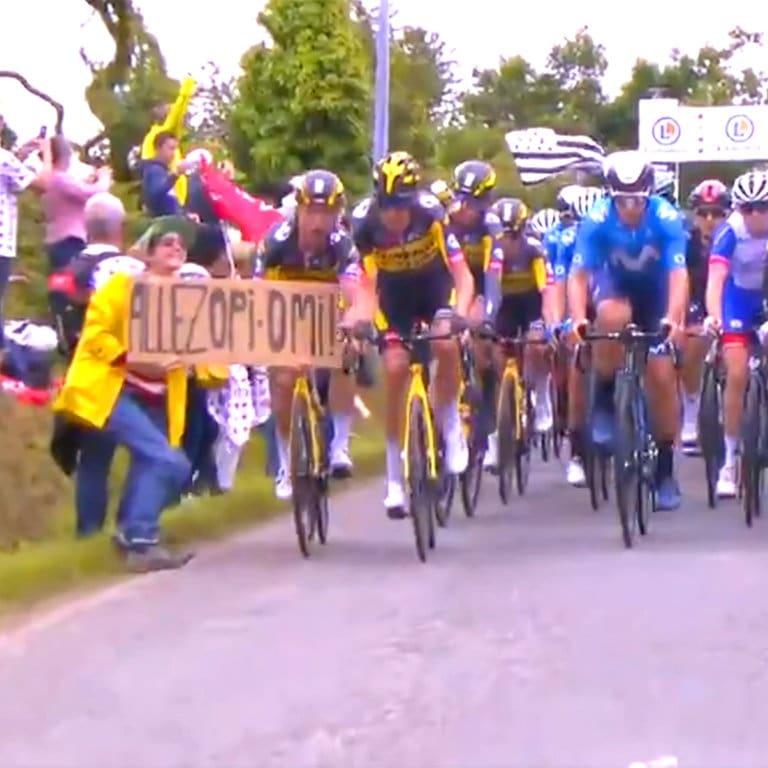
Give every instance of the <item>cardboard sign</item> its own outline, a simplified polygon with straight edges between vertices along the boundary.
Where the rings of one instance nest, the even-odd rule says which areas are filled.
[[[288,366],[308,365],[338,369],[341,365],[341,344],[337,341],[338,305],[338,285],[311,282],[181,279],[155,281],[139,278],[134,283],[129,312],[129,360],[139,363],[163,363],[176,357],[187,364],[198,364]]]

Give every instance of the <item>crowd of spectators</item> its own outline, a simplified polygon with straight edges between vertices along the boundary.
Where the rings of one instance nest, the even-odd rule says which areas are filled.
[[[19,192],[32,187],[40,194],[44,219],[50,313],[67,369],[53,405],[55,420],[50,452],[63,471],[73,476],[77,535],[86,538],[103,530],[107,519],[109,476],[117,447],[128,449],[129,465],[120,497],[113,542],[131,570],[144,571],[183,567],[192,553],[170,551],[161,541],[160,520],[163,510],[195,495],[225,493],[232,485],[239,455],[254,425],[267,435],[268,471],[275,460],[266,372],[241,366],[196,366],[191,370],[176,359],[159,366],[127,361],[127,305],[134,276],[237,278],[239,265],[233,255],[233,240],[254,240],[253,226],[261,229],[280,218],[278,211],[255,200],[234,185],[231,167],[216,165],[207,153],[198,151],[182,157],[180,149],[185,110],[195,83],[185,79],[176,102],[161,110],[141,147],[140,173],[142,211],[150,221],[144,235],[135,244],[126,239],[126,210],[120,199],[111,193],[111,170],[84,165],[63,135],[26,143],[17,153],[0,149],[0,346],[2,350],[3,299],[16,255]],[[238,423],[229,416],[236,404]]]

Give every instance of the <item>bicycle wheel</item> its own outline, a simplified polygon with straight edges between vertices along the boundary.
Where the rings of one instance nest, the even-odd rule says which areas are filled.
[[[586,390],[587,416],[585,421],[584,436],[582,441],[584,454],[583,458],[586,483],[589,493],[591,506],[594,511],[598,511],[600,506],[600,487],[606,483],[603,452],[595,443],[593,439],[592,414],[594,407],[594,403],[596,388],[595,372],[590,369],[586,376],[585,386]]]
[[[752,370],[748,379],[743,416],[742,439],[742,453],[741,468],[744,491],[743,501],[746,525],[752,527],[753,519],[760,514],[760,492],[761,468],[760,441],[761,411],[763,407],[763,399],[762,384],[759,373]]]
[[[480,417],[474,408],[470,408],[465,421],[465,432],[469,449],[469,457],[467,469],[460,475],[459,482],[462,504],[466,517],[473,517],[475,513],[480,491],[483,473],[484,447],[485,440],[480,425]]]
[[[715,508],[717,504],[716,484],[719,471],[724,459],[724,436],[722,418],[722,392],[718,381],[715,367],[706,362],[703,371],[698,422],[699,442],[704,461],[708,504],[709,508]]]
[[[310,424],[310,411],[311,405],[307,397],[300,393],[295,393],[292,404],[289,449],[292,490],[292,504],[295,530],[300,550],[304,557],[310,557],[310,543],[314,535],[317,516],[317,497],[316,480],[313,476],[313,449]]]
[[[630,374],[623,371],[617,375],[615,387],[614,405],[615,409],[615,445],[614,470],[615,490],[623,541],[626,548],[632,548],[638,522],[638,501],[640,493],[639,484],[640,480],[637,463],[637,426],[635,418],[636,383]]]
[[[506,374],[502,379],[499,394],[497,421],[498,447],[498,461],[499,493],[501,500],[505,506],[509,503],[513,474],[516,468],[517,446],[516,432],[517,428],[517,405],[516,394],[517,378],[515,374]]]
[[[555,416],[552,440],[552,447],[554,455],[557,459],[561,458],[562,447],[567,434],[568,412],[568,358],[567,351],[561,346],[555,358],[554,373],[550,383],[553,393],[553,411]]]
[[[638,471],[637,524],[641,535],[647,535],[651,513],[655,511],[656,505],[656,479],[658,459],[658,452],[655,440],[650,436],[647,405],[643,392],[637,391],[636,395],[635,408],[635,423],[638,428],[638,434],[643,438],[642,446],[638,458]]]
[[[533,403],[530,390],[526,387],[524,391],[525,408],[522,410],[525,415],[522,420],[521,427],[522,440],[517,441],[515,456],[515,467],[516,483],[518,494],[522,495],[526,492],[530,476],[531,456],[533,451],[534,437],[534,428],[535,420]],[[546,435],[541,435],[542,442],[546,439]]]
[[[456,486],[456,476],[446,473],[444,469],[443,454],[443,450],[441,450],[441,457],[439,474],[437,484],[437,497],[435,501],[435,515],[437,522],[440,527],[445,527],[450,519],[455,496]]]
[[[417,553],[420,560],[426,562],[428,549],[434,546],[433,494],[431,489],[428,453],[426,404],[417,396],[410,401],[408,420],[409,428],[406,437],[406,453],[408,464],[408,487],[410,515],[412,519]]]

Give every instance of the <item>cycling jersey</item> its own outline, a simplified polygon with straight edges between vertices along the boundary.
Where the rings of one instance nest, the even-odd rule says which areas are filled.
[[[566,280],[571,268],[578,230],[577,223],[559,229],[556,234],[553,229],[547,245],[550,265],[556,282],[562,282]]]
[[[624,299],[630,302],[634,322],[647,330],[655,330],[666,309],[668,289],[668,273],[686,267],[686,237],[679,212],[665,199],[656,195],[649,197],[643,218],[637,227],[631,228],[621,222],[613,202],[608,198],[598,201],[585,218],[581,219],[571,266],[571,270],[585,270],[593,274],[593,297],[596,305],[606,299]]]
[[[522,235],[518,240],[514,248],[507,247],[503,248],[503,255],[501,281],[503,295],[519,294],[531,292],[539,292],[543,290],[547,282],[546,252],[541,242],[534,237]]]
[[[451,219],[451,229],[455,234],[472,273],[475,283],[475,290],[478,295],[484,295],[485,273],[491,266],[492,261],[502,262],[503,254],[499,240],[503,233],[501,222],[495,213],[487,210],[473,227],[463,227]]]
[[[366,198],[352,212],[352,237],[362,257],[365,271],[375,277],[380,310],[377,316],[377,325],[381,330],[389,329],[401,335],[409,334],[416,320],[431,321],[436,311],[453,303],[454,281],[450,269],[451,265],[463,262],[464,258],[459,242],[448,226],[444,207],[434,195],[422,191],[410,204],[410,224],[401,236],[394,236],[387,232],[381,221],[380,210],[373,198]]]
[[[723,288],[722,306],[723,326],[725,331],[736,334],[749,333],[762,319],[765,274],[768,263],[768,237],[755,237],[749,234],[742,213],[734,212],[718,228],[714,235],[709,262],[725,264],[729,270]]]
[[[706,244],[698,228],[691,222],[686,220],[687,245],[686,250],[686,265],[689,277],[689,298],[688,321],[689,325],[701,323],[705,314],[705,299],[708,270],[708,256],[711,244]]]
[[[254,261],[253,277],[271,280],[297,280],[333,283],[342,278],[359,279],[361,268],[359,255],[350,237],[338,227],[329,234],[324,249],[318,254],[305,254],[299,249],[297,224],[293,219],[273,225],[258,247]]]

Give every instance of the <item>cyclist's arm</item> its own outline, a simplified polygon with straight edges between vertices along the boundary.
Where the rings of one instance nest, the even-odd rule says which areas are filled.
[[[488,213],[485,218],[485,222],[488,233],[483,239],[484,253],[484,270],[485,274],[484,285],[486,320],[494,321],[502,300],[502,290],[501,283],[503,271],[504,253],[501,245],[502,227],[496,214]]]
[[[457,238],[443,222],[435,221],[433,226],[442,250],[454,280],[456,295],[456,312],[463,317],[467,316],[474,298],[475,290],[474,280]]]
[[[668,296],[667,317],[679,325],[684,325],[687,313],[689,294],[689,281],[686,258],[687,242],[686,234],[679,214],[676,219],[665,220],[666,245],[663,256],[663,264],[668,273]]]
[[[345,236],[341,251],[339,271],[339,281],[342,295],[349,308],[346,314],[347,321],[362,320],[372,320],[374,316],[376,307],[375,293],[373,289],[373,282],[363,268],[359,253],[349,238]]]
[[[589,290],[589,280],[590,274],[604,266],[604,251],[601,247],[600,240],[600,221],[596,219],[594,208],[592,213],[582,221],[577,238],[567,284],[567,300],[570,313],[575,324],[586,321]]]
[[[563,297],[561,305],[561,298],[564,294],[564,284],[558,284],[555,280],[554,273],[549,263],[545,264],[546,276],[546,285],[543,294],[542,312],[545,323],[551,327],[561,322],[563,318],[565,301]]]
[[[725,222],[718,227],[713,236],[713,242],[709,259],[708,275],[705,298],[706,310],[708,315],[715,319],[718,323],[722,322],[722,298],[724,284],[730,268],[730,262],[736,247],[737,241],[735,233],[730,225]]]

